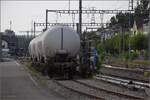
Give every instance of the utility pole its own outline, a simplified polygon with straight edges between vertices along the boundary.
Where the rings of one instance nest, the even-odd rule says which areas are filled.
[[[10,19],[10,31],[12,28],[12,21]]]
[[[95,15],[96,14],[92,13],[91,18],[91,23],[95,23]],[[95,10],[95,7],[92,7],[92,10]]]
[[[79,30],[80,38],[82,38],[82,0],[79,0]]]
[[[48,9],[46,9],[46,28],[45,28],[47,31],[47,27],[48,19]]]
[[[83,33],[82,35],[82,0],[79,0],[79,31],[81,43],[80,49],[81,53],[80,54],[80,70],[83,75],[83,76],[84,76],[87,71],[87,66],[85,66],[86,61],[86,57],[85,54],[86,56],[85,45],[86,45],[85,42],[85,37]],[[84,73],[84,74],[83,74],[83,73]]]
[[[104,22],[103,24],[104,14],[100,14],[101,27],[102,28],[104,28]]]
[[[35,37],[35,32],[36,28],[35,25],[35,21],[34,23],[34,28],[33,26],[34,30],[33,28],[34,35],[34,39]]]
[[[150,59],[150,12],[149,14],[149,43],[147,44],[149,44],[148,48],[149,46],[149,52],[148,50],[149,54],[149,61]],[[150,0],[149,2],[149,8],[150,6]]]
[[[149,49],[148,51],[149,53],[149,62],[150,60],[150,11],[149,14],[149,19],[148,17],[149,21],[148,25],[149,29],[148,31],[149,41],[148,45]],[[150,89],[148,88],[146,88],[145,91],[148,96],[146,99],[147,100],[149,100],[150,98]],[[150,6],[150,0],[149,2],[149,8]],[[150,66],[149,64],[149,68],[150,70]],[[150,77],[149,78],[150,80]],[[150,82],[150,81],[149,80],[149,82]]]
[[[79,0],[79,24],[77,24],[77,28],[78,30],[77,30],[79,32],[80,40],[82,41],[82,0]],[[80,56],[80,65],[83,64],[82,58],[83,59],[83,53],[82,50],[83,49],[82,46],[80,46],[80,50],[81,50],[81,52],[79,56]],[[81,43],[82,44],[82,43]],[[80,67],[81,68],[81,67]],[[82,69],[81,70],[82,70]]]
[[[131,17],[132,15],[131,14],[131,10],[133,10],[133,0],[129,0],[129,6],[128,10],[130,11],[129,14],[129,45],[128,43],[129,49],[128,48],[129,52],[128,50],[129,54],[129,59],[130,57],[131,45],[130,41],[131,31],[131,26],[132,28],[131,23],[131,19],[132,21]]]
[[[148,43],[149,41],[148,45],[149,49],[148,47],[149,51],[148,49],[149,59],[150,62],[150,11],[149,13],[149,19],[148,17],[149,21],[148,26],[149,28],[148,32],[149,30],[148,35],[149,39]],[[150,98],[150,89],[148,88],[146,88],[145,91],[148,96],[146,99],[149,100]],[[149,2],[149,8],[150,6],[150,0]],[[149,68],[150,70],[150,66],[149,64]],[[150,80],[150,77],[149,78]],[[150,82],[150,81],[149,80],[149,82]]]
[[[70,11],[70,0],[69,1],[69,8],[68,8]]]

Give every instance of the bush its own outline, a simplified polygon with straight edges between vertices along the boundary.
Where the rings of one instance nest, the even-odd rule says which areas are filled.
[[[150,76],[150,72],[145,71],[144,73],[144,77],[149,77]]]
[[[148,50],[145,50],[144,54],[144,58],[147,59],[148,59],[149,55],[147,54],[149,53]]]
[[[143,33],[139,33],[136,35],[132,36],[130,40],[131,40],[131,46],[133,50],[139,50],[148,49],[148,35],[142,34]]]
[[[103,45],[99,43],[99,44],[96,45],[96,46],[98,53],[98,57],[99,57],[97,65],[97,70],[99,70],[101,68],[105,58],[105,51]]]
[[[129,56],[130,60],[133,60],[138,57],[139,53],[138,55],[138,52],[134,51],[130,51],[130,58]]]

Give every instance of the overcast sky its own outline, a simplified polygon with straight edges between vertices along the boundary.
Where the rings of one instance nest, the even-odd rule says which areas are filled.
[[[69,8],[68,4],[69,5],[68,1],[1,1],[1,31],[3,31],[10,28],[10,19],[12,22],[12,30],[16,31],[14,32],[20,31],[31,30],[31,26],[33,21],[40,22],[45,22],[45,13],[46,9],[58,9],[62,10],[67,9]],[[83,1],[83,9],[87,9],[90,7],[96,7],[96,9],[128,9],[128,1],[118,1],[120,0],[112,1],[94,1],[90,0],[92,1]],[[73,21],[73,17],[70,15],[57,15],[54,13],[50,13],[49,16],[49,22],[71,22]],[[70,6],[72,7],[69,9],[78,9],[78,1],[71,1]],[[83,18],[83,22],[90,22],[91,18],[91,15],[84,15]],[[104,22],[107,22],[110,18],[113,15],[104,15]],[[100,15],[95,15],[96,21],[97,23],[100,22]],[[78,16],[79,15],[75,16],[75,21],[78,22]]]

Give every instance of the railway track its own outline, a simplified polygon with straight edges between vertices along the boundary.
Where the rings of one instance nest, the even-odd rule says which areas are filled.
[[[84,92],[80,90],[79,91],[76,87],[76,89],[72,86],[68,86],[68,84],[64,84],[69,82],[64,81],[66,82],[62,81],[53,80],[53,82],[62,87],[69,90],[77,93],[88,97],[95,100],[106,100],[106,99],[99,96],[97,96],[92,94],[86,93],[88,92]],[[72,82],[74,81],[69,81]]]
[[[122,78],[129,80],[139,81],[145,83],[149,83],[150,81],[149,82],[149,77],[144,75],[146,74],[145,73],[149,74],[150,72],[150,70],[141,70],[134,68],[136,69],[132,68],[133,69],[129,68],[119,67],[109,65],[103,64],[104,67],[100,69],[102,70],[100,71],[102,74],[109,75]]]
[[[134,69],[129,69],[127,68],[123,65],[117,65],[113,64],[107,65],[109,64],[103,64],[103,66],[108,67],[120,69],[128,70],[141,71],[150,71],[149,66],[148,68],[148,64],[147,67],[140,67],[143,65],[138,65],[138,64],[134,66]]]
[[[141,89],[150,88],[150,83],[146,83],[138,81],[137,81],[126,79],[115,77],[114,77],[107,75],[96,75],[95,79],[100,80],[106,81],[112,83],[125,86],[126,87],[130,88]]]
[[[116,92],[102,88],[97,85],[93,84],[95,85],[90,84],[88,81],[84,80],[66,80],[62,81],[54,80],[55,83],[63,87],[64,88],[69,89],[69,90],[80,94],[88,97],[93,99],[104,100],[144,100],[144,97],[132,95],[120,93],[118,92]],[[92,80],[90,79],[90,81],[94,81]]]
[[[100,91],[105,91],[108,95],[113,94],[111,95],[115,95],[122,98],[127,98],[133,100],[144,100],[144,97],[137,96],[129,94],[122,93],[111,90],[108,90],[95,85],[90,84],[86,82],[78,80],[75,80],[75,82],[77,82],[86,86],[90,87],[94,89],[98,89]]]

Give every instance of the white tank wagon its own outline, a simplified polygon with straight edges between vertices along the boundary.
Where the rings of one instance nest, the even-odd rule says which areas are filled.
[[[29,48],[29,53],[33,61],[34,59],[35,61],[36,55],[36,53],[32,51],[35,51],[35,43],[34,43],[36,39],[35,37],[30,43],[29,46],[28,50]]]
[[[30,42],[29,46],[28,50],[29,48],[29,53],[33,61],[40,61],[40,55],[39,57],[40,52],[39,54],[39,48],[41,47],[38,47],[38,43],[40,39],[40,36],[39,36],[35,38]]]
[[[57,70],[57,72],[62,74],[67,73],[68,73],[69,76],[71,76],[70,73],[74,73],[71,71],[74,71],[76,66],[75,66],[77,61],[76,57],[79,53],[80,47],[80,38],[78,34],[72,28],[64,26],[55,26],[51,28],[44,32],[40,35],[32,40],[29,45],[29,53],[34,63],[35,62],[40,63],[44,63],[47,67],[43,70],[47,70],[49,75],[52,76],[55,71]]]

